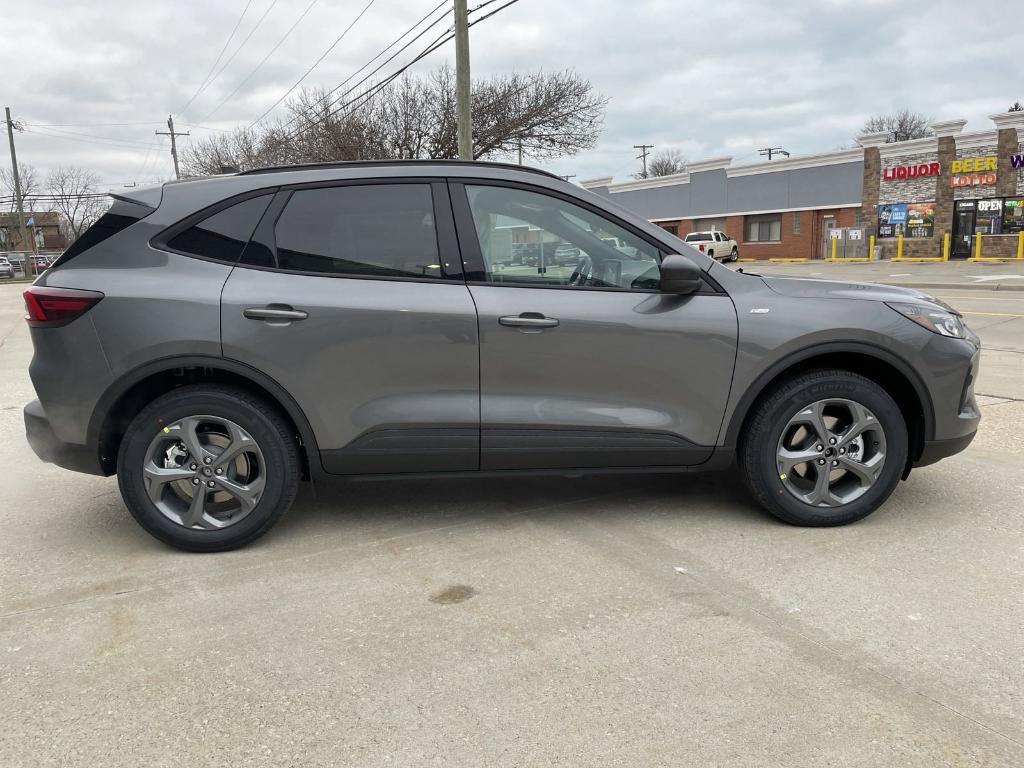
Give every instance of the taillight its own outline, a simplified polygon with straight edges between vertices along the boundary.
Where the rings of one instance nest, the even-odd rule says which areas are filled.
[[[705,252],[705,245],[702,243],[701,242],[698,246],[700,252]]]
[[[103,293],[92,291],[34,286],[23,293],[27,311],[26,320],[31,327],[55,327],[68,324],[86,312],[103,298]]]

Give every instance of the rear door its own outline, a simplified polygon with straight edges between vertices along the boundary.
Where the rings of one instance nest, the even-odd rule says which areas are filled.
[[[536,469],[695,465],[709,459],[719,432],[730,387],[736,349],[737,323],[732,299],[712,286],[690,296],[663,295],[659,289],[661,254],[656,246],[599,212],[549,191],[517,185],[451,184],[470,288],[480,316],[481,462],[482,469]],[[513,243],[569,242],[579,253],[567,264],[539,265],[516,263],[510,256]]]
[[[479,449],[479,378],[476,312],[463,278],[446,184],[414,180],[390,180],[386,183],[363,182],[287,189],[278,193],[224,288],[221,313],[224,355],[262,370],[290,392],[311,422],[327,472],[344,474],[477,470]]]

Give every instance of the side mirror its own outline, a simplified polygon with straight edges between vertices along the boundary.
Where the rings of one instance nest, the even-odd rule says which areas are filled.
[[[660,288],[662,292],[680,295],[690,294],[698,290],[702,285],[701,270],[694,262],[682,255],[673,254],[665,257],[662,261],[660,271]]]

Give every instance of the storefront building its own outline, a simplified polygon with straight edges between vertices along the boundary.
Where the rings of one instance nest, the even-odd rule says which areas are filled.
[[[835,236],[865,249],[870,236],[875,235],[880,258],[894,257],[901,241],[903,256],[940,257],[948,233],[950,258],[967,258],[977,246],[976,234],[981,233],[984,255],[1013,256],[1018,246],[1018,234],[1024,227],[1024,112],[991,115],[995,129],[965,133],[963,119],[932,122],[933,137],[886,144],[887,134],[860,135],[857,148],[738,166],[728,157],[690,163],[686,172],[671,176],[615,183],[609,177],[584,181],[581,185],[635,211],[681,237],[692,231],[721,230],[739,242],[741,258],[827,258]]]

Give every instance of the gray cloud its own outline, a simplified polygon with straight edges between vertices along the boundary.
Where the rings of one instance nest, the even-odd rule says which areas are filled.
[[[835,0],[795,0],[783,3],[634,1],[521,2],[472,29],[473,69],[477,75],[528,69],[574,69],[611,98],[601,142],[593,151],[547,164],[559,173],[622,178],[637,169],[632,144],[642,142],[680,149],[693,159],[727,154],[749,162],[767,142],[798,153],[823,151],[849,143],[867,114],[907,106],[934,117],[968,117],[968,129],[991,127],[987,117],[1024,96],[1012,55],[1021,42],[1011,23],[1000,24],[998,14],[981,18],[961,2],[908,3]],[[189,0],[80,3],[2,0],[5,34],[0,60],[5,99],[30,131],[18,136],[20,158],[44,171],[69,162],[94,169],[111,185],[167,178],[171,172],[166,139],[154,136],[168,113],[178,110],[199,86],[245,3]],[[194,133],[248,123],[277,99],[348,24],[365,3],[321,0],[288,40],[248,83],[209,119],[208,128],[195,127],[246,77],[308,4],[309,0],[281,0],[219,78],[176,120]],[[379,0],[307,81],[310,86],[336,86],[436,3],[429,0]],[[243,39],[272,0],[254,0],[227,54]],[[416,65],[421,71],[453,57],[450,46]],[[147,121],[146,125],[95,125]]]

